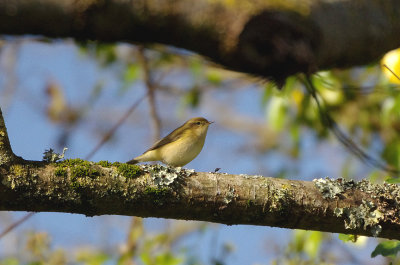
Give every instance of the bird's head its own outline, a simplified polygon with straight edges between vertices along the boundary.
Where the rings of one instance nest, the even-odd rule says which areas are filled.
[[[196,117],[189,120],[184,124],[184,127],[194,132],[198,135],[202,135],[207,133],[208,127],[212,122],[211,122],[204,118],[200,117]]]

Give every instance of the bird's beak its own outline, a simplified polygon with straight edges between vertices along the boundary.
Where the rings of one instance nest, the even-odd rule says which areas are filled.
[[[209,125],[210,124],[214,123],[214,121],[208,121]]]

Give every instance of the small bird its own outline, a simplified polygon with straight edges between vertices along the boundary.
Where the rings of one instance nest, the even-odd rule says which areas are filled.
[[[129,164],[135,164],[140,162],[153,161],[160,161],[168,165],[175,167],[181,167],[192,161],[201,151],[203,147],[207,133],[209,125],[213,123],[202,117],[197,117],[189,120],[181,126],[173,131],[168,135],[154,144],[153,146],[141,155],[127,162]]]

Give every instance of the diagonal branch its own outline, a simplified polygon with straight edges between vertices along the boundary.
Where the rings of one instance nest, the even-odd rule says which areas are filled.
[[[152,79],[151,72],[149,65],[148,59],[146,58],[145,51],[143,46],[138,46],[138,58],[144,73],[144,82],[147,89],[150,110],[150,114],[153,130],[153,142],[158,141],[161,137],[161,121],[159,116],[157,110],[155,99],[155,95],[156,85]]]
[[[19,158],[13,153],[9,140],[8,135],[3,116],[1,108],[0,109],[0,166],[9,164],[16,161]]]

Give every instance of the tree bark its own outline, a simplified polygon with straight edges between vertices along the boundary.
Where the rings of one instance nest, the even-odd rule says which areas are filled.
[[[201,54],[230,69],[270,78],[280,83],[288,76],[298,72],[309,73],[322,69],[360,65],[375,61],[388,51],[400,46],[400,2],[396,0],[380,0],[300,1],[297,5],[290,1],[280,1],[281,8],[275,1],[237,1],[230,5],[217,1],[194,0],[190,1],[152,0],[39,0],[0,0],[0,33],[14,35],[37,34],[52,38],[73,38],[77,40],[94,40],[106,42],[161,43],[187,49]]]
[[[89,216],[110,214],[146,217],[155,217],[216,222],[230,225],[237,224],[260,225],[372,236],[394,239],[400,239],[400,187],[393,184],[373,184],[365,180],[358,183],[343,180],[319,179],[312,182],[243,175],[231,175],[223,173],[209,173],[177,168],[164,167],[159,165],[149,166],[128,165],[124,163],[111,163],[104,161],[97,163],[76,159],[53,163],[15,159],[8,141],[7,133],[2,133],[0,139],[0,157],[11,157],[0,164],[0,210],[10,211],[57,212],[79,213]],[[6,132],[4,121],[0,111],[0,132]]]

